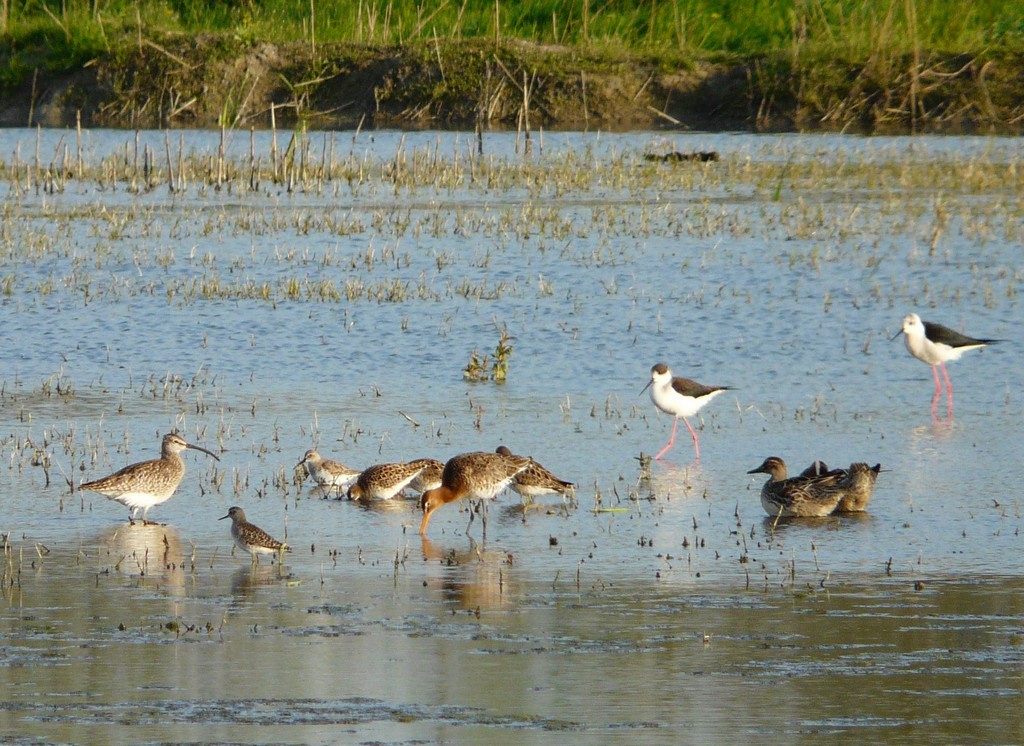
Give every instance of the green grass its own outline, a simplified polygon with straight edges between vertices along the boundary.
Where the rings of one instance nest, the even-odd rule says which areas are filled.
[[[4,0],[0,5],[0,54],[5,72],[36,66],[43,49],[46,69],[69,68],[147,35],[221,33],[240,39],[318,44],[336,42],[389,45],[428,40],[516,39],[581,48],[602,48],[654,57],[720,59],[751,58],[785,51],[863,60],[883,48],[894,55],[919,50],[972,54],[995,49],[1020,49],[1024,44],[1024,2],[993,0],[843,0],[639,0],[521,0],[517,1],[447,0],[419,3],[397,0],[147,0]]]
[[[0,92],[82,67],[95,59],[110,72],[105,81],[121,98],[132,117],[197,99],[210,86],[194,57],[240,59],[256,41],[277,44],[293,65],[280,75],[291,88],[295,112],[306,112],[318,83],[365,62],[392,58],[390,47],[402,46],[402,70],[381,86],[379,103],[393,116],[417,119],[416,111],[448,117],[471,110],[487,86],[492,44],[513,45],[522,69],[554,80],[568,69],[613,73],[627,64],[672,73],[709,62],[742,67],[749,78],[749,105],[732,97],[742,115],[750,106],[758,128],[783,121],[869,128],[895,123],[915,130],[921,122],[955,121],[960,114],[989,123],[1019,122],[1021,94],[1017,71],[1024,52],[1024,0],[718,0],[422,0],[165,0],[0,0]],[[235,125],[253,87],[247,77],[220,100],[220,124]],[[171,61],[176,64],[173,91],[163,84]],[[545,96],[571,95],[551,85]],[[197,34],[205,37],[201,44],[189,45]],[[196,70],[195,80],[179,74]]]

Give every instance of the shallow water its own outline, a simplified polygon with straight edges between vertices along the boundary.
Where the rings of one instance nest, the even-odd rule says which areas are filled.
[[[489,178],[444,180],[453,172],[483,174],[467,135],[381,132],[311,137],[365,172],[290,191],[265,179],[257,191],[192,183],[180,192],[74,178],[51,194],[20,172],[37,148],[36,131],[0,130],[0,157],[7,166],[0,243],[5,370],[0,379],[4,581],[0,731],[8,741],[131,743],[542,742],[557,737],[587,743],[791,741],[1010,742],[1021,741],[1021,386],[1017,332],[1022,206],[1019,139],[695,136],[546,134],[529,159],[515,153],[513,134],[486,136]],[[579,484],[574,505],[551,499],[523,515],[513,494],[491,505],[486,536],[462,508],[438,510],[423,541],[413,499],[365,509],[293,483],[293,466],[311,445],[352,466],[493,448],[502,442]],[[884,470],[867,515],[771,524],[758,503],[762,477],[745,474],[771,454],[801,468],[812,460],[881,462]],[[155,454],[161,433],[175,428],[222,459],[186,452],[188,473],[176,496],[149,513],[164,526],[127,526],[127,511],[98,495],[67,488]],[[891,338],[909,310],[975,335],[1007,340],[950,365],[955,414],[931,416],[932,374]],[[674,449],[647,471],[639,458],[663,447],[672,425],[640,392],[655,361],[703,382],[735,387],[700,412],[701,463],[683,426]],[[293,548],[282,568],[232,555],[225,513],[232,504]],[[471,351],[492,355],[502,327],[513,337],[506,384],[465,382]],[[135,150],[133,133],[86,132],[85,161]],[[723,155],[719,164],[648,164],[642,153],[714,149]],[[74,135],[39,132],[40,163],[48,162]],[[217,135],[187,133],[189,150],[216,154]],[[388,164],[427,169],[426,180],[389,178]],[[248,135],[228,144],[236,159],[248,153]],[[924,179],[912,169],[932,162],[940,175]],[[139,135],[163,154],[164,133]],[[269,134],[258,134],[254,150],[266,154]],[[536,174],[506,176],[527,161]],[[998,176],[978,187],[975,172]]]

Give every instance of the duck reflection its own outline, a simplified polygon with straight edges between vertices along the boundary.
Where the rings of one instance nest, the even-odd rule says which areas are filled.
[[[839,514],[832,514],[825,516],[791,516],[777,517],[765,516],[762,520],[763,529],[766,536],[782,536],[788,533],[797,533],[807,530],[810,526],[812,531],[819,531],[823,528],[837,528],[844,524]],[[852,516],[857,514],[842,514],[844,518],[848,515]]]
[[[422,540],[424,560],[433,567],[438,568],[439,581],[443,596],[457,608],[477,612],[506,610],[514,607],[515,590],[518,586],[513,572],[514,558],[507,552],[496,550],[486,550],[483,545],[470,538],[468,547],[461,549],[436,544],[423,536]]]

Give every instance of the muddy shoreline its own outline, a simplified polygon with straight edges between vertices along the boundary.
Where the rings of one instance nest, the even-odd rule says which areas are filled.
[[[576,50],[508,42],[498,46],[480,43],[399,47],[277,45],[263,42],[244,44],[218,36],[148,40],[130,51],[95,60],[76,70],[51,76],[41,72],[4,93],[0,107],[0,126],[91,127],[134,128],[293,127],[302,122],[311,128],[398,128],[612,130],[656,129],[722,131],[845,131],[869,133],[975,133],[1018,134],[1024,125],[1024,84],[1017,73],[1024,65],[1020,59],[982,60],[950,55],[903,61],[880,73],[868,64],[836,63],[828,69],[796,67],[791,59],[759,59],[733,63],[699,63],[685,69],[668,70],[641,59],[586,58]]]

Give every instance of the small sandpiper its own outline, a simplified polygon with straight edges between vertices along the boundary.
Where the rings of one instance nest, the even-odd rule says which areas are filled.
[[[325,494],[330,494],[331,490],[336,490],[339,498],[343,491],[357,479],[360,472],[336,461],[323,458],[316,449],[309,449],[295,467],[305,466],[308,475],[324,490]]]
[[[186,449],[201,451],[219,461],[217,456],[204,448],[187,443],[184,438],[174,432],[163,435],[160,458],[131,464],[108,476],[81,484],[79,488],[97,492],[131,509],[129,520],[132,525],[140,508],[143,512],[142,525],[148,525],[147,515],[149,509],[168,500],[175,492],[185,475],[185,465],[179,453]]]
[[[657,461],[674,446],[678,421],[682,419],[693,439],[696,461],[700,459],[698,435],[686,418],[694,415],[717,395],[731,388],[727,386],[708,386],[686,378],[674,377],[667,364],[657,363],[651,369],[651,379],[640,393],[651,387],[650,398],[658,409],[674,417],[672,433],[668,444],[654,457]]]
[[[390,463],[373,465],[364,470],[348,490],[348,499],[365,501],[374,500],[389,500],[398,494],[414,480],[428,465],[424,459],[408,463]]]
[[[411,465],[417,465],[422,464],[424,468],[416,476],[409,484],[409,488],[421,494],[429,489],[433,489],[441,485],[444,463],[438,460],[430,458],[424,458],[407,462]]]
[[[513,480],[511,486],[512,490],[519,494],[525,507],[532,504],[535,497],[547,494],[559,494],[564,498],[573,494],[575,486],[572,482],[559,479],[551,472],[535,460],[531,459],[532,463],[525,469],[517,474]],[[496,448],[496,453],[509,457],[514,455],[509,448],[503,445]]]
[[[904,317],[901,330],[892,337],[893,340],[901,334],[905,336],[905,346],[912,356],[932,367],[935,384],[935,390],[932,403],[932,411],[934,415],[941,393],[941,386],[938,371],[941,367],[946,386],[948,412],[952,411],[953,390],[945,363],[958,360],[965,351],[981,348],[1002,340],[968,337],[945,326],[934,322],[923,321],[915,312]]]
[[[228,514],[217,520],[223,520],[228,518],[232,519],[231,533],[235,546],[239,549],[250,554],[253,564],[259,564],[259,554],[276,554],[280,558],[283,553],[291,550],[288,545],[273,538],[265,531],[247,521],[244,511],[241,507],[234,506],[229,509]]]
[[[419,531],[424,536],[431,517],[434,511],[443,505],[465,498],[471,501],[478,500],[484,505],[482,516],[483,526],[486,533],[486,501],[494,498],[497,494],[510,485],[515,477],[534,463],[531,458],[485,452],[471,452],[455,456],[448,460],[443,469],[441,486],[424,492],[421,497],[420,506],[424,513]],[[470,525],[474,514],[471,506]]]

